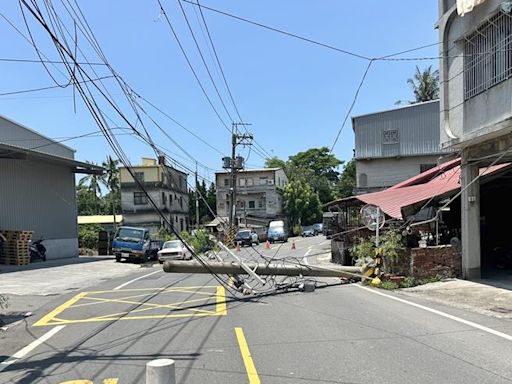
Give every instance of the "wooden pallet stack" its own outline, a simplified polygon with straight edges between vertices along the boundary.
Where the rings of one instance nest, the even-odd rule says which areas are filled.
[[[15,231],[8,230],[0,232],[5,237],[6,241],[3,242],[3,249],[0,258],[0,264],[19,265],[25,265],[30,263],[30,257],[29,244],[32,238],[32,231]]]

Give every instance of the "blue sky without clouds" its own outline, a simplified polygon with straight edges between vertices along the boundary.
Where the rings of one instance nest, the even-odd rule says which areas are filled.
[[[310,147],[331,146],[344,118],[367,63],[363,60],[291,38],[205,10],[204,14],[236,103],[244,120],[253,124],[250,128],[259,144],[281,159]],[[117,72],[139,93],[226,155],[230,150],[230,137],[213,112],[193,77],[159,9],[157,1],[113,1],[87,0],[79,3],[105,54]],[[439,38],[433,24],[437,21],[437,2],[424,0],[405,1],[349,0],[273,0],[202,0],[202,4],[370,57],[380,56],[436,42]],[[16,95],[0,96],[0,113],[53,138],[76,136],[98,129],[79,99],[76,114],[73,107],[72,88],[66,88]],[[416,63],[422,68],[430,64],[437,68],[438,60],[424,61],[377,62],[372,65],[351,116],[395,107],[396,100],[412,100],[412,93],[405,80],[413,74]],[[202,164],[198,171],[203,176],[213,180],[213,170],[221,168],[220,155],[148,106],[147,110],[177,142]],[[55,85],[40,63],[0,63],[2,77],[0,93]],[[208,93],[225,121],[230,123],[207,77],[176,0],[161,0]],[[1,17],[0,30],[3,43],[0,58],[37,59],[34,49]],[[189,19],[231,115],[236,116],[209,50],[194,5],[183,3]],[[101,162],[111,151],[103,137],[88,137],[65,142],[77,150],[76,159]],[[152,150],[129,135],[118,137],[132,163],[137,163],[142,156],[153,155]],[[349,119],[333,152],[341,159],[349,160],[355,143]],[[193,169],[192,161],[153,126],[150,132],[158,144],[168,149],[177,160]],[[40,48],[50,59],[59,59],[46,34],[28,16],[28,20]],[[0,12],[25,34],[26,30],[17,1],[4,3]],[[438,46],[433,46],[401,57],[429,57],[438,55]],[[79,44],[91,61],[98,61],[85,39],[79,37]],[[253,167],[262,165],[264,160],[252,150],[247,164]],[[104,80],[114,98],[121,100],[121,94],[112,80]],[[50,65],[50,70],[61,83],[67,80]],[[247,157],[249,149],[241,149],[240,153]],[[58,11],[60,2],[53,1]],[[107,72],[97,67],[100,75]]]

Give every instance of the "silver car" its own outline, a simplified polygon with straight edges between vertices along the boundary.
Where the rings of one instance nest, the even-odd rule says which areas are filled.
[[[179,240],[170,240],[172,241],[167,241],[163,244],[162,248],[158,253],[158,261],[162,264],[166,260],[188,260],[192,259],[192,254],[188,248]]]

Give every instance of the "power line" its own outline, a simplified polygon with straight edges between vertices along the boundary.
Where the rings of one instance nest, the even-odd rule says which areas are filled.
[[[180,0],[177,0],[191,35],[206,71],[216,92],[223,107],[231,122],[233,122],[233,119],[229,112],[216,84],[211,73],[197,40],[194,33],[184,9],[182,5]]]
[[[371,58],[346,50],[302,36],[280,29],[273,27],[251,20],[242,17],[223,11],[196,3],[189,0],[180,0],[185,2],[204,9],[241,21],[272,31],[297,39],[313,44],[348,55],[362,59],[367,60],[371,60]]]
[[[359,94],[361,88],[364,83],[373,61],[370,61],[367,66],[359,84],[359,85],[356,90],[354,97],[350,106],[345,116],[342,124],[330,149],[331,154],[333,150],[345,125],[355,104]]]
[[[71,63],[62,61],[54,60],[43,60],[31,59],[11,58],[0,58],[0,62],[6,62],[27,63],[38,63],[38,64],[42,63],[53,64],[73,64]],[[80,62],[77,64],[84,65],[104,66],[107,64],[102,63],[90,62],[84,63],[86,62]]]
[[[0,93],[0,97],[1,96],[20,94],[26,93],[37,92],[51,89],[62,88],[66,88],[73,84],[74,83],[70,82],[67,84],[63,85],[59,85],[49,86],[37,88],[29,89],[14,91]],[[115,76],[105,76],[90,80],[85,80],[84,82],[101,80],[103,79],[112,78]]]
[[[191,63],[181,42],[177,35],[175,30],[171,23],[169,18],[166,13],[160,0],[157,1],[160,7],[161,12],[164,16],[169,27],[182,53],[186,60],[188,65],[203,93],[211,107],[222,124],[227,131],[230,132],[230,130],[228,126],[222,118],[207,93],[203,85]]]

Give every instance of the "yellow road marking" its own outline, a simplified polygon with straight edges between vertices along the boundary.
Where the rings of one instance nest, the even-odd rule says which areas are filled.
[[[75,296],[45,316],[33,325],[35,326],[54,325],[93,322],[123,320],[131,320],[191,317],[210,316],[220,316],[228,314],[225,301],[225,288],[217,286],[203,286],[201,287],[186,287],[159,289],[138,289],[111,291],[105,291],[83,292]],[[126,299],[149,295],[149,292],[144,294],[128,296],[121,298],[102,298],[88,296],[97,293],[115,293],[127,291],[150,291],[164,293],[170,293],[177,292],[203,295],[203,297],[167,304],[146,303],[137,301],[127,300]],[[87,305],[102,304],[108,304],[115,303],[141,305],[145,307],[130,311],[126,311],[89,318],[72,320],[64,319],[57,317],[66,309],[82,307]],[[173,309],[182,310],[184,313],[172,313],[141,316],[131,316],[130,313],[137,313],[157,309]],[[196,302],[203,302],[207,305],[215,305],[215,310],[208,310],[197,308],[188,308],[183,306]],[[216,291],[200,292],[197,289],[216,288]],[[76,304],[77,301],[85,299],[93,301],[92,303],[86,303]],[[208,303],[208,299],[216,299],[215,303]]]
[[[102,384],[118,384],[118,378],[105,378],[107,379],[103,379]]]
[[[150,288],[135,288],[131,289],[113,290],[95,291],[91,291],[87,292],[88,294],[109,293],[125,292],[136,291],[164,291],[168,290],[170,291],[175,290],[179,291],[180,290],[186,290],[195,289],[211,288],[215,288],[218,286],[214,285],[216,286],[206,286],[176,287],[172,287]]]
[[[216,298],[216,311],[217,315],[225,315],[227,314],[227,310],[225,298],[225,289],[222,285],[217,287]]]
[[[80,299],[87,295],[87,292],[83,292],[76,295],[72,298],[46,315],[34,324],[34,326],[40,326],[47,325],[51,320],[62,312],[69,307],[75,303]]]
[[[235,330],[236,335],[240,350],[244,363],[247,374],[249,380],[249,384],[260,384],[260,380],[258,375],[250,352],[243,331],[241,327],[236,327]]]

